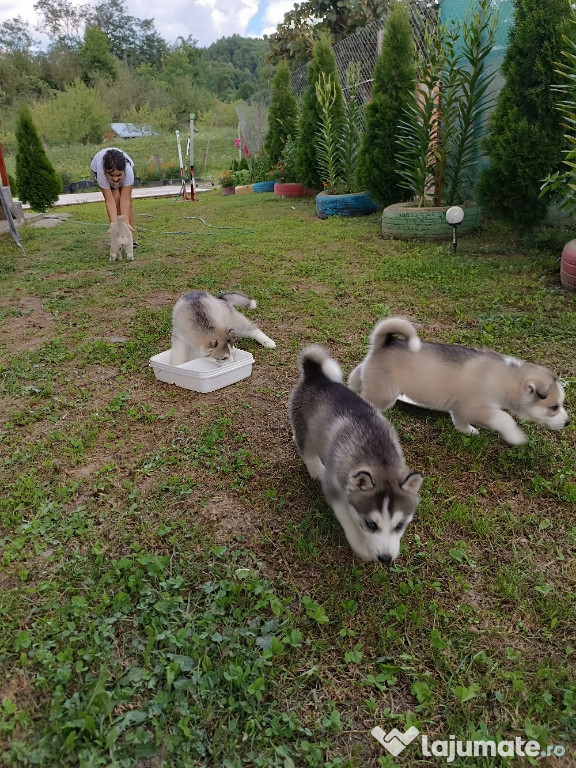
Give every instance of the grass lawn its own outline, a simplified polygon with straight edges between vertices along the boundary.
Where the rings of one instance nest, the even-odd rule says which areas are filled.
[[[487,346],[553,368],[566,384],[568,412],[575,413],[576,296],[559,288],[559,245],[551,247],[541,232],[524,251],[495,224],[459,242],[456,254],[446,245],[383,241],[378,217],[318,220],[313,199],[287,200],[268,194],[224,197],[216,190],[199,194],[199,201],[135,199],[139,247],[133,263],[109,263],[104,204],[84,204],[52,212],[71,216],[52,228],[22,228],[23,254],[7,234],[0,234],[1,513],[0,762],[12,766],[153,767],[342,766],[349,768],[446,765],[441,746],[427,756],[420,736],[394,758],[369,732],[416,727],[429,742],[456,740],[534,740],[557,757],[455,757],[452,766],[575,766],[576,429],[553,432],[527,424],[528,443],[510,448],[492,431],[469,437],[456,432],[447,415],[398,404],[386,414],[397,428],[409,467],[425,474],[420,505],[392,568],[354,557],[316,482],[310,479],[292,444],[286,409],[300,349],[311,341],[326,344],[347,374],[363,358],[374,322],[387,314],[405,314],[419,325],[423,339]],[[251,377],[219,391],[202,395],[155,380],[148,358],[170,347],[171,309],[180,294],[194,288],[244,291],[259,302],[249,314],[278,345],[273,351],[245,339],[238,345],[256,358]]]

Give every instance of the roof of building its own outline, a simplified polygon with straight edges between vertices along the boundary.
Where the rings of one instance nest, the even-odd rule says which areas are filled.
[[[112,130],[121,138],[134,138],[144,136],[157,135],[157,132],[153,130],[150,126],[142,125],[138,125],[130,123],[111,123]]]

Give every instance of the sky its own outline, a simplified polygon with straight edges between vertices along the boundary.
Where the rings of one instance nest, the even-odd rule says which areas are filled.
[[[220,38],[238,34],[244,37],[260,37],[265,34],[271,34],[276,31],[276,26],[283,21],[284,14],[295,6],[296,0],[165,0],[156,6],[148,0],[125,0],[125,6],[127,14],[140,19],[153,19],[157,33],[169,43],[174,43],[179,36],[186,38],[191,35],[198,43],[199,47],[206,47]],[[0,23],[19,16],[33,28],[40,20],[33,7],[36,0],[0,0]],[[33,37],[41,41],[43,48],[46,42],[37,31],[33,31]],[[69,0],[73,6],[87,4],[82,0]]]

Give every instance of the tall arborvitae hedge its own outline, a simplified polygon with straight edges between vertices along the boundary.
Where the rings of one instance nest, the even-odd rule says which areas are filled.
[[[407,104],[413,101],[416,83],[415,49],[410,22],[410,11],[404,4],[394,3],[388,15],[382,41],[381,53],[377,60],[373,74],[372,97],[365,109],[365,121],[366,129],[363,137],[358,164],[358,184],[369,191],[374,200],[384,206],[404,200],[409,193],[402,187],[396,169],[395,155],[397,148],[398,125]]]
[[[268,116],[268,129],[264,142],[264,150],[272,165],[276,164],[281,157],[285,142],[288,137],[296,138],[298,111],[297,102],[292,93],[290,69],[287,61],[279,62],[272,83],[272,89],[270,105]]]
[[[16,156],[16,181],[18,197],[22,203],[29,203],[31,208],[36,211],[43,212],[53,206],[62,190],[62,184],[60,178],[51,164],[46,154],[28,108],[24,105],[19,112],[16,130],[17,151]]]
[[[562,34],[568,32],[568,21],[571,11],[569,0],[514,0],[514,21],[509,33],[509,41],[501,69],[505,81],[490,119],[488,132],[483,144],[489,159],[489,166],[480,172],[475,195],[486,212],[509,223],[515,230],[520,232],[542,221],[546,214],[546,199],[539,199],[542,179],[560,167],[566,145],[556,106],[560,96],[552,88],[560,79],[555,71],[561,58]]]
[[[308,86],[304,96],[298,126],[298,135],[296,163],[298,177],[298,181],[313,189],[322,189],[322,184],[319,171],[316,146],[316,136],[320,126],[320,112],[317,98],[316,85],[322,73],[326,77],[331,76],[333,83],[339,83],[339,79],[336,61],[328,36],[322,35],[314,44],[313,58],[308,66],[307,73]],[[332,110],[333,125],[342,127],[344,122],[344,101],[341,88],[338,88],[336,97]]]

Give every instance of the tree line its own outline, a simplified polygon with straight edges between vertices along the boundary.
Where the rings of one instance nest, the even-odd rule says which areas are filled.
[[[74,7],[69,0],[38,0],[34,6],[40,20],[34,29],[19,16],[0,23],[0,108],[6,116],[15,115],[17,105],[24,102],[49,112],[48,104],[68,93],[67,100],[84,110],[103,112],[107,121],[128,121],[139,116],[154,118],[159,129],[170,129],[186,120],[191,103],[200,118],[206,112],[238,100],[246,100],[254,93],[268,86],[280,61],[287,61],[292,69],[311,59],[313,40],[320,33],[328,33],[335,42],[385,13],[392,0],[368,0],[360,4],[352,0],[305,0],[288,13],[273,36],[261,38],[244,38],[238,35],[222,38],[206,48],[200,48],[193,36],[179,37],[173,44],[164,40],[156,29],[153,19],[139,19],[128,14],[125,0],[101,0]],[[80,141],[91,141],[93,133],[98,133],[101,118],[96,117],[93,127],[81,132]],[[67,136],[54,136],[47,123],[40,132],[49,140],[67,141]],[[47,50],[41,50],[34,33],[41,30],[48,41]],[[234,111],[223,109],[221,118],[234,120]],[[2,130],[14,129],[9,117],[3,120]],[[61,119],[61,115],[52,119],[54,125]]]

